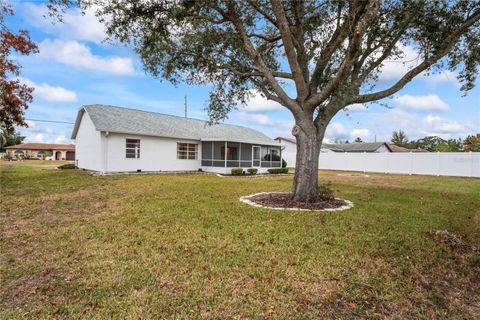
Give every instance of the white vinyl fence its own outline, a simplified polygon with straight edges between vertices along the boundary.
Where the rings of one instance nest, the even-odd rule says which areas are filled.
[[[444,152],[436,153],[320,153],[319,164],[320,169],[367,172],[428,175],[445,176],[480,177],[480,152],[466,152],[462,153]]]

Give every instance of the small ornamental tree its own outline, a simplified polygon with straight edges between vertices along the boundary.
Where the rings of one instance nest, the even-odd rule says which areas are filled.
[[[212,121],[221,121],[240,103],[247,103],[252,92],[259,91],[268,99],[276,101],[291,112],[295,121],[292,133],[297,139],[297,157],[292,192],[294,201],[313,202],[318,199],[318,163],[321,144],[328,124],[339,111],[352,104],[373,102],[390,96],[400,90],[416,76],[424,72],[434,72],[441,69],[460,70],[459,76],[464,92],[473,87],[480,58],[478,47],[480,40],[480,2],[469,0],[384,0],[352,0],[348,1],[314,0],[242,0],[171,1],[167,0],[49,0],[52,14],[60,13],[64,6],[77,5],[84,9],[91,5],[104,20],[109,36],[132,45],[142,60],[147,72],[175,83],[183,79],[189,84],[209,84],[211,88],[208,111]],[[385,61],[402,58],[407,49],[417,52],[419,62],[391,85],[381,89],[376,88],[375,82]]]
[[[14,14],[12,7],[3,0],[0,0],[0,134],[7,136],[13,134],[15,130],[14,126],[27,126],[24,120],[24,112],[28,107],[28,103],[32,102],[32,95],[33,89],[23,84],[17,78],[20,74],[21,66],[9,56],[14,52],[24,55],[28,55],[32,53],[38,52],[37,46],[31,40],[27,31],[21,30],[16,33],[11,32],[7,26],[5,20],[5,16]]]

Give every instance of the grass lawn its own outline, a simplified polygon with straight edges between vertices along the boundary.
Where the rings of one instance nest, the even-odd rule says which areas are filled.
[[[480,253],[474,249],[461,250],[433,240],[427,232],[431,229],[447,230],[472,245],[480,248],[480,179],[386,175],[347,175],[337,172],[321,172],[321,179],[331,181],[338,196],[353,201],[356,206],[351,210],[328,213],[273,211],[250,207],[239,202],[238,197],[262,191],[289,191],[292,178],[287,176],[250,179],[221,178],[211,175],[127,175],[96,177],[77,170],[57,170],[22,163],[2,165],[0,211],[0,318],[59,318],[200,319],[259,318],[286,319],[350,318],[455,318],[478,319],[480,312]]]

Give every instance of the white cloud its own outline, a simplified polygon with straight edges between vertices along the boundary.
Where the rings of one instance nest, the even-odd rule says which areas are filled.
[[[253,113],[239,112],[233,115],[234,119],[245,121],[250,123],[254,123],[259,125],[270,126],[274,124],[272,120],[267,116],[263,114],[259,113]]]
[[[90,48],[76,41],[65,41],[57,39],[55,40],[46,39],[39,44],[40,50],[40,56],[48,59],[52,59],[60,63],[73,66],[79,68],[103,72],[118,75],[132,75],[135,73],[133,60],[131,58],[119,57],[104,57],[92,54]]]
[[[370,136],[370,130],[365,128],[361,128],[363,129],[354,129],[351,134],[352,138],[360,137],[361,138],[366,138]]]
[[[333,122],[328,125],[325,135],[325,140],[328,141],[332,141],[336,139],[345,139],[349,137],[349,133],[348,131],[342,123],[337,122]]]
[[[427,117],[423,119],[424,126],[433,134],[439,135],[444,134],[456,134],[464,132],[467,130],[465,126],[455,121],[450,120],[446,119],[442,119],[441,117],[432,115],[428,115]]]
[[[448,111],[449,109],[448,105],[440,99],[437,95],[433,94],[428,95],[424,96],[414,96],[406,94],[404,95],[398,95],[394,97],[395,103],[401,107],[414,110],[421,111]]]
[[[405,131],[409,139],[417,139],[427,136],[436,135],[446,139],[453,138],[457,138],[475,132],[475,123],[460,122],[450,119],[446,119],[436,115],[428,115],[422,118],[420,118],[402,110],[398,109],[394,109],[376,118],[372,121],[372,125],[375,129],[375,133],[378,134],[379,139],[384,139],[389,140],[392,131],[401,129],[401,130]]]
[[[448,70],[437,73],[428,75],[424,74],[423,75],[424,79],[428,84],[435,85],[443,83],[449,83],[454,84],[456,88],[460,88],[460,84],[457,78],[457,74],[454,72]]]
[[[255,91],[252,94],[252,98],[248,101],[245,107],[239,107],[239,110],[247,112],[264,112],[281,110],[283,107],[279,104],[273,100],[269,100],[262,96],[259,92]]]
[[[384,61],[383,65],[380,69],[379,76],[379,81],[384,82],[398,80],[407,72],[421,62],[417,52],[411,46],[399,45],[397,48],[403,52],[402,56],[396,59]]]
[[[63,22],[55,22],[48,18],[48,8],[44,5],[38,5],[31,3],[26,3],[21,7],[24,20],[32,26],[47,33],[53,34],[63,39],[74,40],[79,40],[90,41],[99,44],[107,37],[104,24],[100,23],[95,15],[95,8],[90,8],[86,9],[83,15],[79,9],[66,10],[62,18]]]
[[[344,108],[343,111],[346,112],[364,111],[368,109],[364,104],[359,103],[355,103],[355,104],[350,105]]]
[[[67,139],[65,135],[61,135],[59,136],[55,139],[54,143],[59,144],[64,144],[69,143],[69,139]]]
[[[35,142],[40,143],[44,142],[44,135],[40,133],[36,134],[31,142]]]
[[[52,102],[63,102],[68,103],[73,102],[77,102],[78,98],[75,92],[71,91],[59,86],[50,86],[49,84],[45,83],[38,84],[28,79],[24,78],[18,79],[25,84],[35,89],[33,95],[41,99]]]

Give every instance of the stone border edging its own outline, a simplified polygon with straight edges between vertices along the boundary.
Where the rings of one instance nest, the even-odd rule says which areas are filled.
[[[346,205],[337,208],[315,209],[295,208],[273,207],[269,207],[258,204],[253,201],[249,200],[249,198],[259,195],[268,194],[276,194],[280,193],[284,194],[290,192],[262,192],[253,194],[246,196],[240,197],[239,200],[240,202],[259,208],[274,210],[278,210],[301,211],[312,211],[316,212],[329,211],[329,212],[334,211],[341,211],[353,208],[354,205],[351,201],[339,198],[334,198],[337,200],[341,200],[346,202]]]

